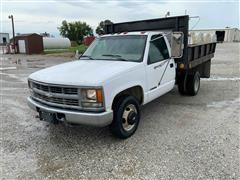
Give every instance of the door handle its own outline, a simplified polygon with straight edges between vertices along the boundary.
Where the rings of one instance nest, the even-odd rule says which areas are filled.
[[[162,65],[160,64],[161,65],[154,66],[154,69],[160,68]]]
[[[174,64],[172,62],[170,65],[170,68],[173,68],[174,66]]]

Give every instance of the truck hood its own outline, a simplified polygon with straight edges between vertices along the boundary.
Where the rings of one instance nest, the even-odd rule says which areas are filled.
[[[30,79],[37,81],[54,84],[70,85],[89,86],[101,86],[105,81],[110,79],[116,77],[122,73],[127,72],[133,70],[137,66],[141,64],[134,62],[119,61],[115,61],[93,60],[77,60],[47,68],[36,72],[30,75],[29,78]]]

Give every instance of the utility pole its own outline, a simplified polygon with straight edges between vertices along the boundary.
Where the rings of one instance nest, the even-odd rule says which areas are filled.
[[[9,15],[8,18],[11,19],[12,25],[12,30],[13,38],[14,50],[14,54],[16,52],[16,48],[15,37],[14,22],[14,20],[13,15]]]

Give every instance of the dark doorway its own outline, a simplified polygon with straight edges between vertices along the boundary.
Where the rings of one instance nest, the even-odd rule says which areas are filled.
[[[7,42],[7,41],[6,37],[3,37],[2,40],[3,40],[3,44],[6,44]]]
[[[223,42],[224,40],[225,35],[225,31],[216,31],[217,42]]]

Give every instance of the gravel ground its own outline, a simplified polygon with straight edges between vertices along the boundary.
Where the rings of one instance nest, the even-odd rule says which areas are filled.
[[[138,129],[134,136],[126,140],[120,140],[113,137],[108,131],[108,127],[100,128],[78,126],[73,127],[62,125],[54,125],[43,122],[35,118],[36,113],[28,108],[26,101],[28,94],[26,79],[30,73],[42,68],[67,61],[73,58],[69,56],[62,57],[58,56],[34,55],[30,56],[18,55],[2,55],[0,59],[1,63],[0,73],[1,77],[1,155],[1,179],[236,179],[240,178],[239,163],[239,114],[240,110],[239,95],[240,75],[239,62],[239,43],[217,44],[217,49],[215,57],[212,61],[212,77],[207,80],[202,80],[199,94],[194,97],[188,97],[180,96],[176,88],[169,93],[155,100],[142,108],[142,120]]]

